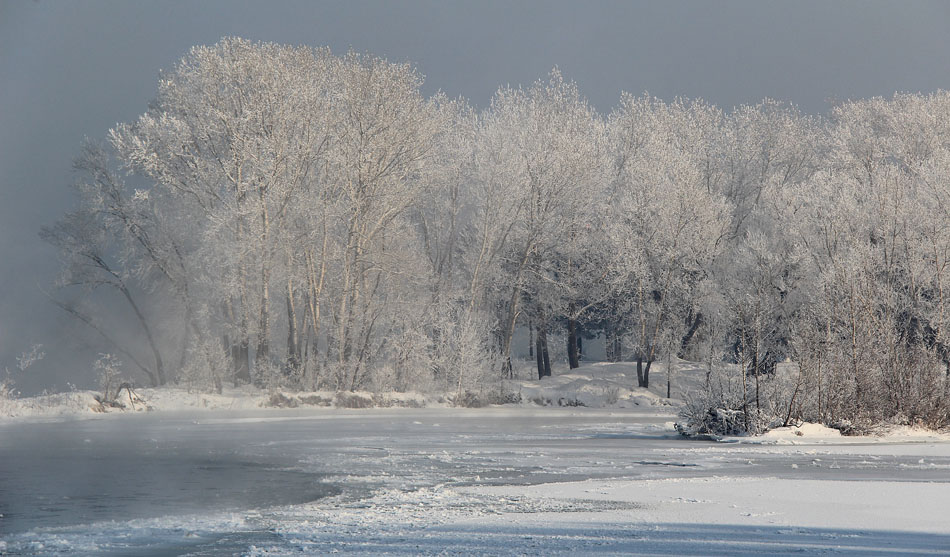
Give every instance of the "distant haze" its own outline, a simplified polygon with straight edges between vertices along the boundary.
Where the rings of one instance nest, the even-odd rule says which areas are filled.
[[[352,49],[414,64],[426,78],[425,91],[465,97],[478,107],[486,107],[499,84],[526,84],[545,76],[555,64],[605,114],[615,105],[622,91],[651,94],[668,100],[676,96],[699,97],[725,108],[769,97],[794,103],[806,112],[824,113],[835,100],[950,88],[950,2],[927,2],[584,2],[556,1],[400,2],[73,1],[69,2],[0,0],[0,370],[16,366],[15,357],[35,342],[46,345],[49,358],[16,379],[25,393],[47,387],[63,389],[66,381],[87,383],[92,361],[72,355],[91,348],[68,328],[65,316],[45,300],[40,288],[47,288],[57,273],[56,253],[37,238],[39,228],[56,220],[74,201],[67,186],[73,178],[70,163],[84,137],[102,138],[109,127],[142,114],[155,91],[160,69],[169,68],[193,45],[214,43],[223,36],[235,35],[257,40],[330,47],[337,54]]]

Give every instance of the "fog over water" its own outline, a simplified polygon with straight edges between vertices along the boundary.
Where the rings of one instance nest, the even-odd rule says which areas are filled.
[[[43,297],[58,272],[55,251],[41,243],[36,233],[71,208],[71,161],[84,137],[103,138],[108,128],[143,113],[155,92],[160,69],[169,68],[193,45],[214,43],[223,36],[236,35],[255,40],[329,47],[338,54],[350,48],[413,64],[426,76],[425,91],[465,97],[484,108],[498,85],[531,83],[557,65],[603,114],[609,111],[623,91],[649,93],[668,100],[676,96],[699,97],[725,108],[770,97],[798,104],[805,112],[824,113],[834,100],[950,88],[950,4],[943,2],[799,2],[792,4],[752,2],[600,2],[592,4],[569,2],[258,2],[60,2],[7,0],[0,3],[0,370],[16,366],[15,357],[35,343],[45,344],[47,358],[15,379],[23,393],[66,388],[66,381],[89,386],[95,352],[103,349]]]

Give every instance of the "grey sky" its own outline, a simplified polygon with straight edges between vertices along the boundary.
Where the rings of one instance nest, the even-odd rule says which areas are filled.
[[[40,226],[50,223],[70,207],[70,164],[83,137],[101,138],[110,126],[141,114],[155,91],[159,69],[171,67],[191,45],[212,43],[226,35],[294,44],[327,45],[339,54],[349,48],[415,64],[426,77],[426,93],[441,90],[484,107],[499,84],[525,84],[544,76],[556,64],[603,113],[615,104],[621,91],[650,93],[668,99],[677,96],[700,97],[725,108],[770,97],[794,102],[807,112],[824,113],[828,100],[950,88],[950,2],[831,2],[581,2],[451,1],[383,2],[94,1],[0,0],[0,369],[15,366],[14,357],[36,341],[52,346],[63,333],[61,316],[44,299],[36,284],[48,285],[56,273],[55,254],[36,238]],[[20,378],[19,384],[29,391],[52,376],[49,368],[34,379]],[[48,367],[59,365],[52,348]],[[90,362],[74,361],[77,366],[90,367]]]

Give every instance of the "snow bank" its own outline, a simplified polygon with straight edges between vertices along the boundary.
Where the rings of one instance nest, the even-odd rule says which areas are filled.
[[[806,422],[795,426],[774,428],[758,436],[744,437],[722,437],[721,442],[728,443],[776,445],[862,445],[878,443],[895,444],[934,443],[950,442],[950,431],[935,431],[905,426],[888,426],[877,428],[869,435],[860,436],[856,435],[843,436],[839,430],[819,424]]]
[[[514,393],[519,393],[523,402],[546,406],[581,406],[599,408],[667,407],[668,412],[674,413],[681,403],[678,399],[667,399],[660,392],[660,384],[665,390],[665,375],[661,373],[651,374],[653,385],[650,389],[636,388],[637,382],[635,363],[597,363],[587,364],[573,370],[565,368],[556,369],[551,377],[546,377],[540,380],[512,380],[507,382],[507,389]]]
[[[331,407],[344,408],[393,407],[423,407],[427,405],[441,405],[437,400],[430,400],[418,393],[398,393],[376,394],[367,392],[337,393],[327,391],[309,392],[269,391],[249,386],[224,388],[221,393],[201,393],[175,387],[150,388],[134,389],[131,393],[123,389],[114,406],[100,404],[97,391],[77,391],[0,401],[0,418],[74,418],[104,414],[117,414],[156,411],[169,412],[230,410],[234,411],[282,408]]]
[[[331,391],[301,392],[265,390],[250,386],[224,388],[222,393],[199,393],[176,387],[135,389],[133,398],[124,389],[118,399],[122,407],[105,407],[98,402],[94,391],[78,391],[12,399],[0,399],[0,419],[69,419],[101,415],[151,411],[173,412],[192,411],[236,411],[296,408],[329,409],[451,407],[456,393],[373,393],[369,392],[337,393]],[[671,389],[672,398],[666,398],[667,372],[665,362],[655,362],[652,366],[649,389],[637,388],[636,364],[631,362],[611,363],[603,362],[587,363],[572,371],[564,364],[555,367],[553,376],[539,380],[531,378],[534,371],[529,362],[521,362],[516,371],[517,379],[502,381],[501,388],[513,405],[533,406],[635,409],[653,414],[673,417],[682,409],[684,394],[701,387],[707,369],[703,365],[677,360],[673,370]],[[880,428],[870,437],[849,436],[843,439],[839,431],[819,424],[804,423],[799,425],[772,429],[759,437],[725,437],[723,442],[771,444],[799,444],[831,442],[862,443],[875,439],[905,442],[950,441],[950,432],[941,433],[905,427]]]
[[[839,438],[842,436],[839,430],[827,427],[821,424],[811,423],[806,422],[799,425],[775,428],[768,431],[761,436],[765,439],[776,439],[787,440],[806,439],[810,440],[819,439]]]
[[[337,393],[331,391],[301,392],[264,390],[251,386],[225,388],[221,393],[199,393],[176,387],[134,389],[133,394],[123,390],[117,401],[121,406],[116,407],[104,406],[98,402],[96,391],[78,391],[24,398],[0,400],[0,418],[63,418],[91,416],[103,413],[122,413],[152,411],[241,410],[276,408],[299,408],[440,407],[451,406],[456,393],[373,393],[369,392]],[[535,379],[505,380],[500,387],[509,394],[508,398],[528,407],[533,405],[602,408],[642,408],[673,415],[682,403],[678,400],[665,398],[665,370],[662,364],[654,364],[651,389],[636,388],[635,363],[591,363],[574,370],[563,366],[556,369],[554,375],[539,381]],[[519,376],[530,376],[528,365],[522,365]]]

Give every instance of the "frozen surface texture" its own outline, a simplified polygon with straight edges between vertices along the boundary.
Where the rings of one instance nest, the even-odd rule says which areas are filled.
[[[728,439],[723,442],[687,441],[674,435],[670,406],[600,409],[515,406],[474,410],[448,408],[343,410],[337,409],[254,410],[110,415],[75,421],[9,420],[0,427],[0,554],[210,555],[215,554],[281,555],[344,552],[379,554],[539,554],[740,555],[825,553],[864,555],[950,554],[950,445],[940,437],[905,431],[878,438],[836,438],[816,428],[759,438]]]

